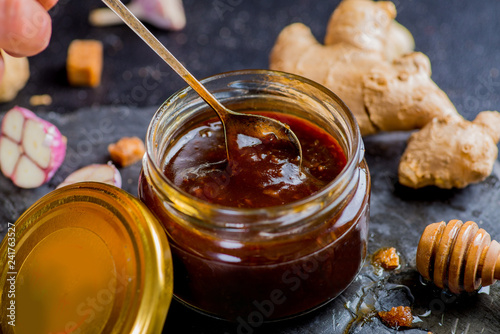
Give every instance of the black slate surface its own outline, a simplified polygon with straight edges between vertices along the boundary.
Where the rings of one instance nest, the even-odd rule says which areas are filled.
[[[427,224],[450,219],[474,220],[495,238],[500,240],[500,223],[498,219],[500,199],[500,168],[497,161],[492,175],[484,182],[459,190],[443,190],[432,188],[415,191],[400,186],[397,181],[397,162],[404,149],[408,133],[388,133],[365,138],[366,156],[372,175],[372,193],[369,253],[386,246],[395,246],[405,262],[400,270],[376,276],[368,261],[359,276],[341,296],[327,305],[309,314],[295,319],[248,328],[199,315],[176,302],[172,303],[163,333],[210,334],[267,334],[394,333],[373,316],[373,310],[385,310],[397,305],[410,305],[420,321],[407,333],[425,333],[426,329],[438,333],[500,333],[500,283],[484,289],[480,293],[455,297],[420,282],[414,259],[419,236]],[[50,183],[35,190],[18,190],[5,177],[0,177],[0,235],[4,236],[6,223],[15,221],[22,212],[39,198],[51,190],[72,171],[91,162],[103,163],[108,160],[106,145],[125,135],[144,136],[149,121],[156,108],[171,94],[184,86],[183,82],[126,27],[94,28],[87,24],[88,10],[102,5],[97,1],[61,1],[52,11],[54,22],[54,34],[49,49],[31,59],[32,76],[27,86],[13,102],[0,105],[0,117],[13,105],[28,106],[31,95],[49,93],[54,101],[51,106],[33,108],[37,113],[56,124],[68,138],[69,146],[67,160]],[[414,35],[418,50],[428,54],[433,67],[433,78],[448,94],[463,116],[472,120],[480,110],[500,110],[500,2],[496,0],[466,1],[396,0],[399,21],[410,29]],[[276,0],[272,1],[214,0],[184,0],[188,24],[182,32],[153,31],[188,68],[199,78],[226,71],[247,68],[267,68],[269,52],[278,33],[287,24],[299,21],[311,26],[313,32],[321,41],[328,18],[339,1]],[[67,47],[74,38],[94,38],[102,40],[105,46],[105,67],[102,86],[96,89],[71,88],[66,83],[64,67]],[[135,194],[139,164],[121,170],[126,190]]]

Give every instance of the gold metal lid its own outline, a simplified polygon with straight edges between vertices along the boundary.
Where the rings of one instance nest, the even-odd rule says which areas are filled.
[[[88,182],[68,186],[49,193],[28,209],[15,224],[11,224],[0,247],[0,271],[1,333],[32,334],[36,333],[51,334],[148,333],[161,333],[172,296],[173,280],[172,260],[165,233],[156,219],[140,201],[122,190],[102,183]]]

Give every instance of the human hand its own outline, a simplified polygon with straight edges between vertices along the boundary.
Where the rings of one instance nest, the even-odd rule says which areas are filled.
[[[47,11],[55,5],[58,0],[0,0],[0,48],[11,55],[17,57],[34,55],[40,52],[46,48],[49,42],[52,29],[51,24],[51,19]],[[4,66],[3,60],[0,55],[0,82],[2,77]]]

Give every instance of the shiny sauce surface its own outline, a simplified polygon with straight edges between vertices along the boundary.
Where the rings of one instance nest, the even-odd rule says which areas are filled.
[[[186,131],[169,151],[167,155],[164,173],[179,188],[191,195],[211,203],[230,207],[251,208],[260,208],[287,204],[314,194],[334,179],[346,165],[346,156],[336,139],[324,130],[306,120],[294,116],[270,112],[258,113],[276,119],[288,125],[297,136],[302,146],[303,159],[299,168],[299,157],[294,149],[273,142],[272,134],[266,138],[255,138],[240,134],[235,138],[227,138],[236,141],[237,154],[233,154],[228,164],[222,124],[216,119],[211,119],[197,125]]]

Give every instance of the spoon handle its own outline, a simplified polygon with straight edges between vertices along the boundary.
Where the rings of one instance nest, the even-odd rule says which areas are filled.
[[[211,106],[217,113],[221,119],[225,119],[226,114],[224,106],[198,81],[169,51],[142,23],[120,0],[101,0],[113,11],[138,35],[176,72],[199,94],[201,98]]]

